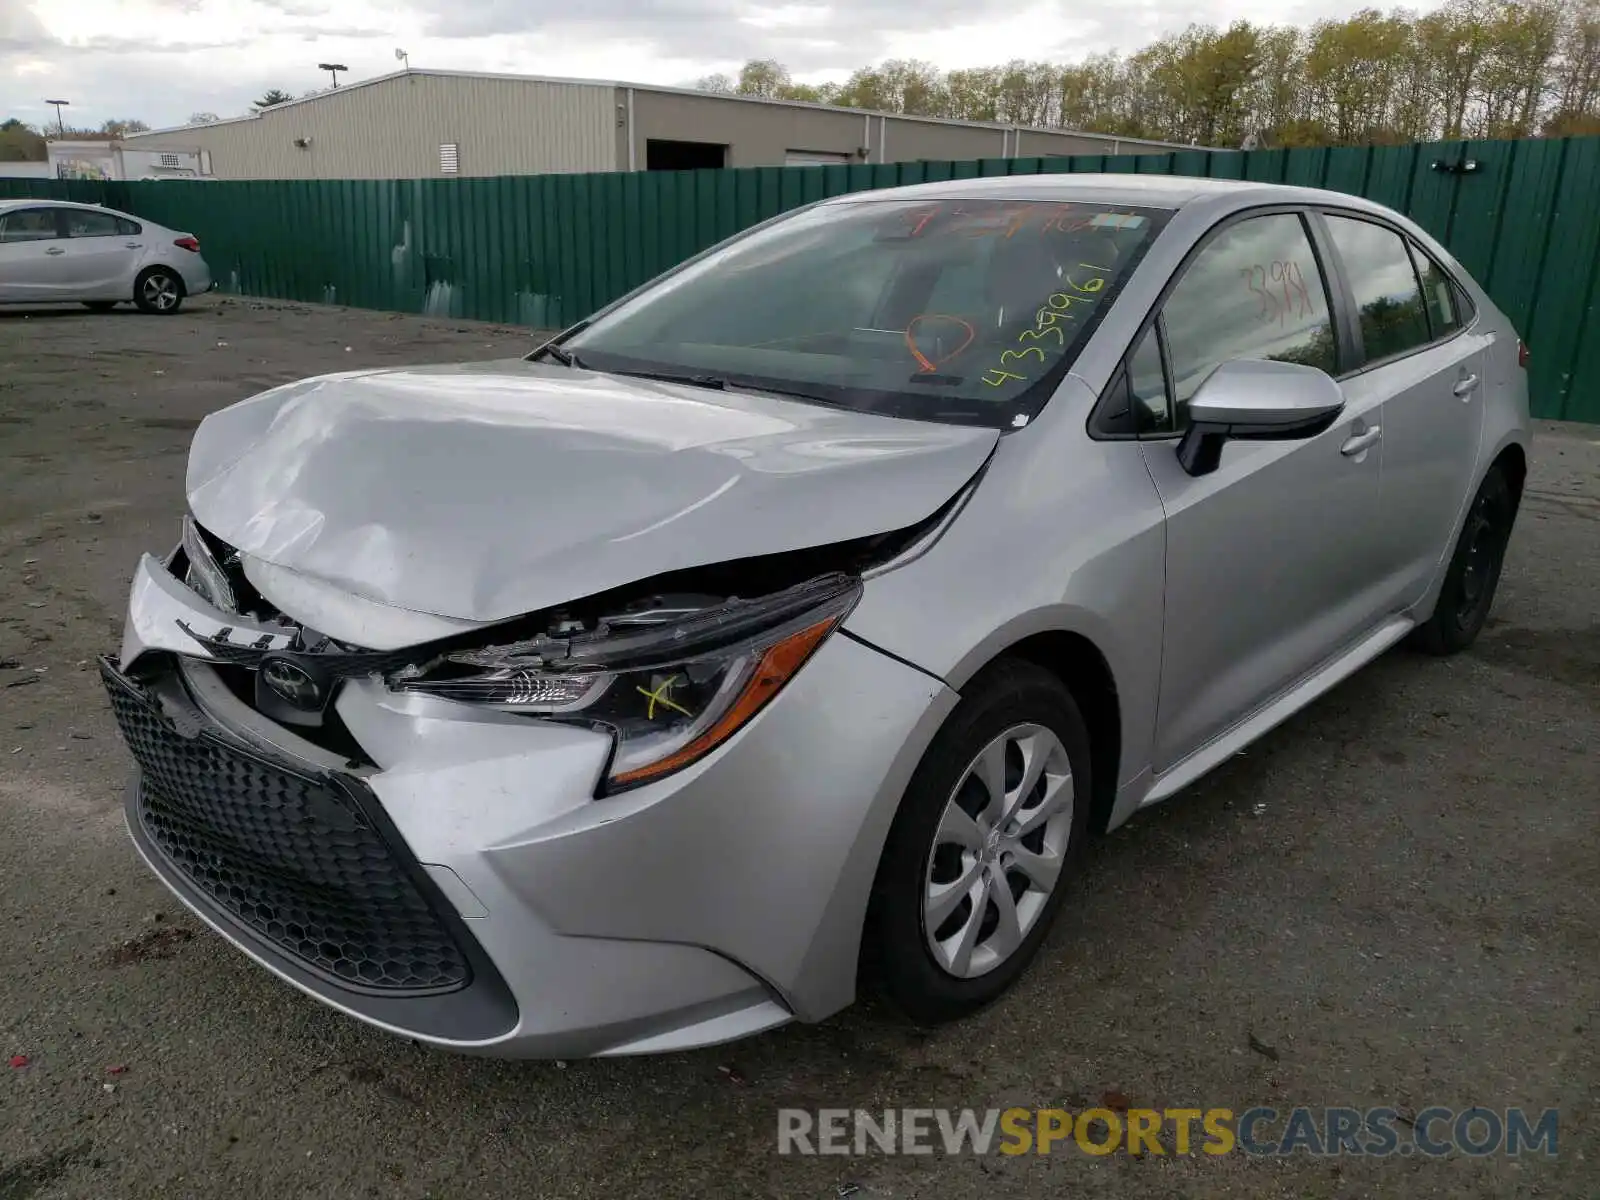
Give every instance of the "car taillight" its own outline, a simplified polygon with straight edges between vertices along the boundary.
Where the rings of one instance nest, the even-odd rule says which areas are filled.
[[[1526,369],[1530,358],[1530,354],[1526,343],[1519,339],[1518,344],[1518,363],[1520,368]]]
[[[183,236],[175,240],[174,244],[179,247],[192,252],[198,252],[200,248],[199,240],[192,236]]]

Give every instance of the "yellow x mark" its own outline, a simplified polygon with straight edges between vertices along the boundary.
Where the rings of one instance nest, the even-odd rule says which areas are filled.
[[[690,711],[670,699],[668,693],[678,677],[675,675],[668,678],[653,691],[649,690],[642,686],[637,686],[637,690],[649,699],[650,703],[647,712],[647,719],[654,719],[657,703],[690,717],[694,716]]]

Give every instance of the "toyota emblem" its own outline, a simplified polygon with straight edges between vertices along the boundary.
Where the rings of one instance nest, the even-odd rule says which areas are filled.
[[[298,664],[286,658],[268,658],[261,667],[262,680],[272,692],[294,707],[309,711],[321,709],[323,698],[322,688],[311,674]]]

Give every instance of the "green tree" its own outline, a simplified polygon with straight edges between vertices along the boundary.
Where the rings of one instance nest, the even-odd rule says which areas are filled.
[[[857,69],[840,90],[836,102],[845,106],[919,115],[944,116],[949,109],[949,99],[944,77],[934,65],[917,60],[889,60],[876,67]]]
[[[274,88],[266,90],[251,106],[258,111],[290,101],[294,98],[289,92]]]
[[[831,83],[817,85],[796,84],[790,85],[782,98],[792,100],[823,104],[837,104],[841,86]]]
[[[1445,138],[1465,137],[1469,107],[1490,50],[1490,30],[1485,17],[1487,6],[1484,0],[1450,0],[1443,8],[1420,19],[1416,24],[1419,63],[1430,72],[1433,83],[1439,134]]]
[[[1300,30],[1289,27],[1263,27],[1256,30],[1256,70],[1242,97],[1246,136],[1252,133],[1273,145],[1287,145],[1289,138],[1298,136],[1297,122],[1302,118],[1305,83],[1305,39]]]
[[[1060,78],[1061,106],[1060,123],[1063,127],[1095,132],[1139,136],[1132,114],[1133,103],[1129,74],[1121,57],[1111,53],[1089,57],[1082,65],[1063,67]]]
[[[1251,122],[1248,106],[1262,58],[1261,32],[1247,21],[1238,21],[1222,32],[1208,31],[1194,43],[1187,72],[1194,101],[1193,139],[1204,145],[1239,145]]]
[[[1549,68],[1555,56],[1562,31],[1562,11],[1552,0],[1533,0],[1527,3],[1506,3],[1488,17],[1488,54],[1479,78],[1479,132],[1482,136],[1520,138],[1534,133],[1537,113],[1549,82]]]
[[[1305,76],[1311,110],[1303,115],[1321,123],[1333,141],[1340,144],[1394,141],[1393,119],[1406,65],[1415,59],[1412,25],[1401,16],[1386,16],[1374,9],[1366,9],[1343,21],[1323,21],[1313,28],[1305,62]]]
[[[947,111],[952,118],[967,120],[993,121],[998,119],[1001,73],[998,68],[990,67],[951,71],[945,81]]]
[[[744,64],[734,89],[737,94],[766,99],[782,99],[793,86],[793,81],[787,68],[774,60],[753,60]]]
[[[1600,133],[1600,0],[1583,0],[1565,14],[1549,88],[1553,101],[1553,108],[1546,122],[1546,136],[1568,136],[1586,133]]]
[[[1011,60],[1000,71],[997,118],[1011,124],[1040,127],[1057,125],[1060,111],[1060,69],[1049,63]]]
[[[150,129],[149,123],[136,119],[109,119],[102,124],[98,132],[103,135],[114,138],[121,138],[133,133],[145,132]]]
[[[1445,0],[1444,6],[1421,17],[1406,9],[1363,9],[1345,19],[1321,21],[1308,30],[1237,21],[1225,29],[1196,25],[1123,56],[1112,52],[1065,64],[1021,60],[943,73],[924,61],[896,60],[859,68],[842,87],[796,85],[784,65],[768,59],[746,63],[737,80],[711,75],[696,85],[704,89],[898,112],[1061,128],[1223,147],[1380,143],[1444,138],[1552,136],[1600,132],[1600,0]]]
[[[0,162],[45,162],[48,157],[46,140],[38,131],[16,118],[9,118],[0,123]]]

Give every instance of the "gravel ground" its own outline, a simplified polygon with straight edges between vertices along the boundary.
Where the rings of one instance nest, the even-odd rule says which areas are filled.
[[[202,415],[271,384],[327,370],[517,353],[529,344],[523,330],[304,306],[210,299],[171,319],[71,311],[0,314],[0,1058],[29,1057],[0,1076],[0,1200],[76,1197],[840,1196],[1130,1197],[1595,1196],[1600,960],[1600,428],[1541,426],[1527,497],[1492,625],[1470,653],[1445,662],[1394,651],[1185,794],[1099,843],[1042,958],[1010,998],[974,1021],[930,1033],[905,1028],[869,1001],[819,1027],[791,1028],[732,1047],[649,1060],[508,1064],[442,1055],[369,1029],[296,994],[196,925],[140,865],[123,832],[119,798],[129,769],[91,663],[117,642],[128,574],[139,553],[174,541],[187,439]],[[1561,1108],[1560,1157],[1422,1160],[1195,1157],[792,1158],[774,1152],[778,1107],[1085,1106],[1113,1093],[1138,1106],[1358,1105]]]

